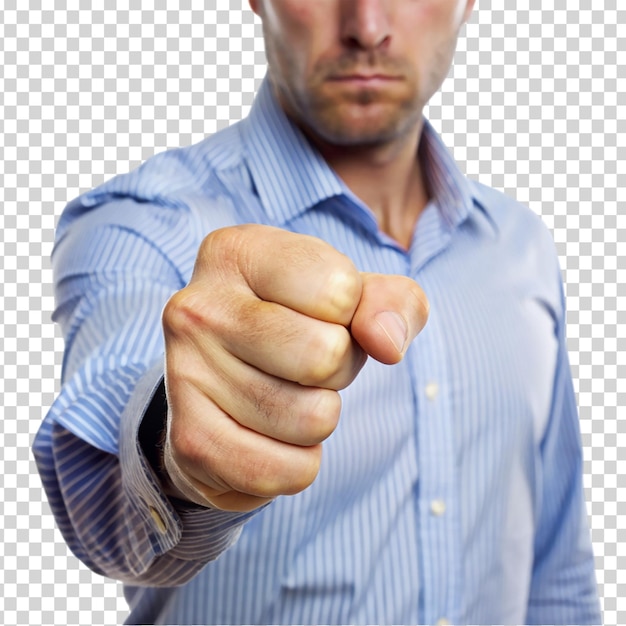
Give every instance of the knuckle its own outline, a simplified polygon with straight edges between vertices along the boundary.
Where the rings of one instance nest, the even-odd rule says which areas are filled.
[[[253,236],[251,225],[236,225],[216,229],[205,236],[201,243],[194,270],[194,276],[210,274],[220,278],[228,283],[233,271],[239,271],[248,264],[246,259],[249,253],[250,241]]]
[[[196,326],[201,320],[202,316],[201,311],[196,294],[188,286],[172,295],[168,300],[163,310],[162,319],[163,325],[165,329],[173,334],[179,334],[190,327]]]
[[[284,466],[281,470],[278,475],[274,476],[271,485],[271,491],[276,495],[293,495],[302,492],[314,482],[319,472],[321,461],[321,445],[311,446],[312,447],[301,448],[297,460]]]
[[[242,226],[229,226],[212,231],[206,235],[200,244],[196,258],[190,286],[197,282],[210,283],[216,287],[221,284],[229,285],[232,283],[233,273],[237,273],[242,258],[249,247],[247,229]]]
[[[166,335],[181,336],[190,336],[202,331],[205,336],[208,331],[217,334],[224,332],[227,327],[229,318],[227,307],[223,300],[210,296],[193,283],[172,295],[165,304],[162,315],[162,324]]]
[[[309,445],[320,443],[329,437],[337,426],[341,408],[341,399],[339,393],[333,390],[321,389],[312,389],[312,393],[307,398],[306,407],[301,416],[301,431],[307,433],[307,438]]]
[[[325,295],[331,308],[334,319],[343,324],[348,324],[351,320],[357,307],[361,296],[362,284],[360,275],[349,260],[343,256],[339,257],[345,261],[336,264],[330,272],[324,286]]]
[[[205,236],[200,245],[199,256],[203,258],[216,256],[218,258],[223,257],[224,249],[237,249],[237,242],[242,235],[245,229],[239,226],[231,226],[227,227],[221,228],[212,231]]]
[[[309,386],[321,386],[338,375],[351,360],[352,340],[348,330],[341,326],[329,324],[322,332],[317,333],[310,337],[304,351],[306,361],[304,365],[300,383]]]

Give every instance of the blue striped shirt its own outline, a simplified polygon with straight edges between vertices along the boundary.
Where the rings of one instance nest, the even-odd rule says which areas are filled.
[[[418,151],[432,197],[420,218],[408,251],[380,231],[372,213],[339,179],[282,112],[264,82],[248,118],[194,146],[157,155],[130,174],[119,176],[70,203],[60,219],[53,258],[57,307],[54,315],[66,338],[62,390],[43,423],[34,444],[34,452],[56,521],[73,552],[95,571],[124,581],[131,610],[129,623],[467,623],[600,623],[600,614],[583,496],[581,447],[575,398],[566,351],[563,291],[554,243],[539,218],[513,200],[464,177],[427,121]],[[351,258],[359,270],[410,275],[424,288],[431,305],[430,320],[399,365],[385,366],[370,359],[354,384],[342,392],[343,412],[337,431],[325,442],[321,472],[314,485],[299,495],[280,498],[257,513],[245,515],[209,510],[166,497],[138,442],[138,426],[163,377],[162,307],[170,295],[187,284],[201,239],[215,228],[254,221],[320,237]]]

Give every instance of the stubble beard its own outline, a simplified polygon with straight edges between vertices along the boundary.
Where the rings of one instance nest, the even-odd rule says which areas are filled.
[[[348,147],[374,147],[388,144],[408,133],[417,125],[421,117],[421,107],[417,98],[407,98],[400,100],[389,98],[373,90],[363,89],[349,97],[344,94],[339,97],[326,97],[325,94],[310,90],[300,104],[300,121],[313,133],[326,142],[337,146]],[[327,91],[333,88],[331,84]]]
[[[424,103],[420,101],[417,81],[410,73],[411,69],[386,60],[368,59],[364,62],[349,55],[337,61],[319,63],[310,77],[306,80],[285,50],[267,49],[270,80],[281,105],[289,117],[309,137],[339,147],[372,147],[389,143],[409,132],[419,124]],[[350,73],[352,69],[370,67],[390,75],[402,77],[390,91],[365,88],[348,92],[332,81],[331,77]],[[280,57],[283,63],[276,63]]]

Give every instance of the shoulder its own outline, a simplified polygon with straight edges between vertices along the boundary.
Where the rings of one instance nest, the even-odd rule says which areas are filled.
[[[198,198],[218,203],[223,192],[219,175],[221,171],[236,168],[242,161],[243,154],[238,123],[191,146],[172,149],[154,155],[133,171],[118,175],[99,186],[83,194],[68,204],[62,214],[57,230],[57,238],[62,237],[70,226],[79,218],[89,216],[88,222],[112,221],[131,227],[149,220],[161,223],[167,228],[178,222],[183,214],[192,212]],[[96,211],[106,205],[106,212]]]
[[[564,312],[563,283],[557,249],[551,232],[539,215],[524,204],[499,191],[472,180],[475,193],[474,197],[480,213],[491,223],[495,234],[492,251],[504,276],[526,286],[526,290],[545,306],[556,320],[561,318]]]
[[[475,201],[480,209],[493,226],[498,238],[504,243],[511,246],[512,251],[519,248],[528,248],[555,257],[556,251],[552,234],[539,215],[533,211],[526,205],[498,190],[472,180],[471,184]]]
[[[241,162],[243,153],[241,146],[241,139],[238,124],[234,124],[199,142],[187,147],[171,149],[155,155],[129,174],[116,177],[111,183],[93,191],[92,196],[100,193],[113,191],[117,189],[143,200],[161,199],[166,204],[182,194],[198,191],[211,192],[211,187],[207,186],[215,175],[221,171],[237,166]]]

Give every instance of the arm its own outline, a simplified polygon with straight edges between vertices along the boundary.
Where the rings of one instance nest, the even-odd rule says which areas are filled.
[[[582,479],[583,462],[577,409],[565,340],[565,305],[559,276],[562,305],[556,328],[559,344],[559,351],[550,418],[541,446],[542,478],[535,543],[535,555],[527,618],[527,624],[601,624],[601,618],[596,585],[593,556],[585,506]]]
[[[193,275],[187,286],[153,237],[148,241],[137,229],[105,226],[82,234],[77,228],[59,245],[56,258],[58,315],[66,337],[65,384],[39,435],[34,449],[55,515],[71,549],[95,571],[136,584],[181,585],[235,540],[244,521],[276,496],[300,492],[316,478],[322,442],[336,426],[340,407],[338,390],[353,381],[368,354],[390,364],[401,359],[410,340],[424,325],[427,306],[418,285],[406,278],[359,274],[348,259],[320,240],[263,226],[233,227],[213,232],[198,247],[165,226],[163,238],[198,252]],[[163,460],[157,459],[157,469],[166,471],[161,482],[145,457],[138,436],[141,421],[161,380],[164,352],[167,425]]]
[[[169,211],[127,201],[101,208],[78,219],[56,245],[53,258],[56,282],[56,321],[61,324],[66,342],[62,389],[35,441],[34,452],[55,517],[71,550],[97,573],[136,584],[169,585],[182,584],[235,540],[246,516],[223,513],[167,498],[136,440],[140,421],[163,374],[163,344],[160,316],[167,298],[184,284],[184,262],[176,263],[160,248],[158,223],[152,240],[141,234],[138,226],[158,221],[173,239],[187,227],[185,215],[177,214],[176,224],[167,222]]]

